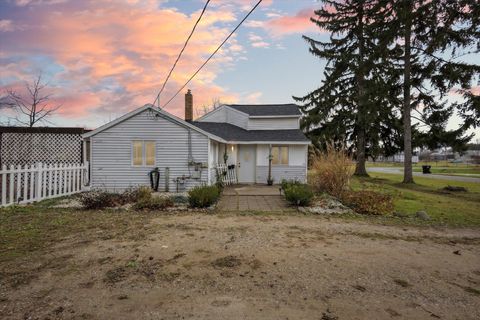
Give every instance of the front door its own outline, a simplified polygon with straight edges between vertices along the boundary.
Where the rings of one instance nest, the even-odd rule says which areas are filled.
[[[255,145],[239,145],[238,150],[238,183],[255,183],[255,170],[256,156],[255,152],[256,148]]]

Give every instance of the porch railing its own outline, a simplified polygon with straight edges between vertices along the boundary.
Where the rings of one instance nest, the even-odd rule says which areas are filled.
[[[216,165],[216,171],[219,176],[222,180],[225,185],[229,185],[236,184],[237,182],[236,168],[235,165],[232,165],[222,164],[221,163]]]

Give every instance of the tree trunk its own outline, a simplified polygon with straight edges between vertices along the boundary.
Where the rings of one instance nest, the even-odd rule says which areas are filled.
[[[357,160],[354,174],[358,176],[368,176],[368,174],[366,170],[366,164],[365,143],[365,132],[364,128],[360,128],[358,133],[357,136],[357,155],[356,160]]]
[[[358,106],[357,127],[358,127],[356,146],[357,152],[355,173],[353,174],[360,176],[368,176],[365,163],[366,163],[366,124],[365,117],[366,119],[365,78],[364,55],[364,34],[363,28],[364,24],[363,17],[363,3],[360,3],[358,8],[359,12],[358,17],[359,21],[357,37],[359,42],[358,63],[358,67],[356,75],[357,89],[358,96],[357,100]]]
[[[405,43],[404,64],[404,76],[403,91],[404,95],[403,108],[403,118],[404,140],[404,174],[403,183],[414,183],[412,169],[412,140],[411,117],[411,99],[410,95],[411,85],[411,45],[412,23],[412,1],[406,1],[405,20],[405,28],[404,39]]]

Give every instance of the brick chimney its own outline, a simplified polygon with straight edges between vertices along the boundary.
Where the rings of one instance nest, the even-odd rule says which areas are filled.
[[[185,95],[185,121],[192,121],[193,119],[193,96],[190,89],[189,88],[187,92]]]

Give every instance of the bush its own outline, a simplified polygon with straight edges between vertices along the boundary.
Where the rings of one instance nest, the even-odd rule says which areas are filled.
[[[84,209],[101,209],[109,207],[113,207],[124,204],[121,195],[104,191],[98,190],[94,190],[79,194],[79,200],[82,205]]]
[[[301,185],[302,183],[300,181],[296,180],[292,180],[282,179],[281,182],[281,187],[284,191],[285,190],[289,187],[295,185]]]
[[[312,165],[312,169],[310,177],[310,182],[316,190],[316,191],[325,192],[335,197],[340,198],[344,192],[348,190],[350,184],[350,180],[354,172],[353,163],[344,146],[337,148],[332,143],[327,144],[326,151],[322,152],[318,152],[313,156]]]
[[[124,191],[121,196],[124,203],[133,203],[139,201],[143,199],[151,198],[152,196],[152,192],[151,188],[143,186],[136,188],[130,188]]]
[[[220,196],[220,189],[215,185],[210,186],[198,186],[193,188],[188,192],[189,198],[189,203],[191,207],[198,208],[203,208],[208,207],[212,205],[217,201]]]
[[[350,207],[355,211],[362,214],[381,215],[391,214],[394,208],[392,196],[368,190],[364,190],[362,191],[354,191],[344,192],[341,199],[344,204]]]
[[[152,196],[148,197],[141,198],[135,203],[134,208],[134,209],[139,210],[163,210],[169,207],[172,207],[174,204],[173,200],[169,197],[153,197]]]
[[[287,187],[284,191],[285,195],[287,201],[294,205],[299,206],[306,206],[310,204],[312,200],[314,195],[311,189],[308,185],[302,184],[292,184]]]

